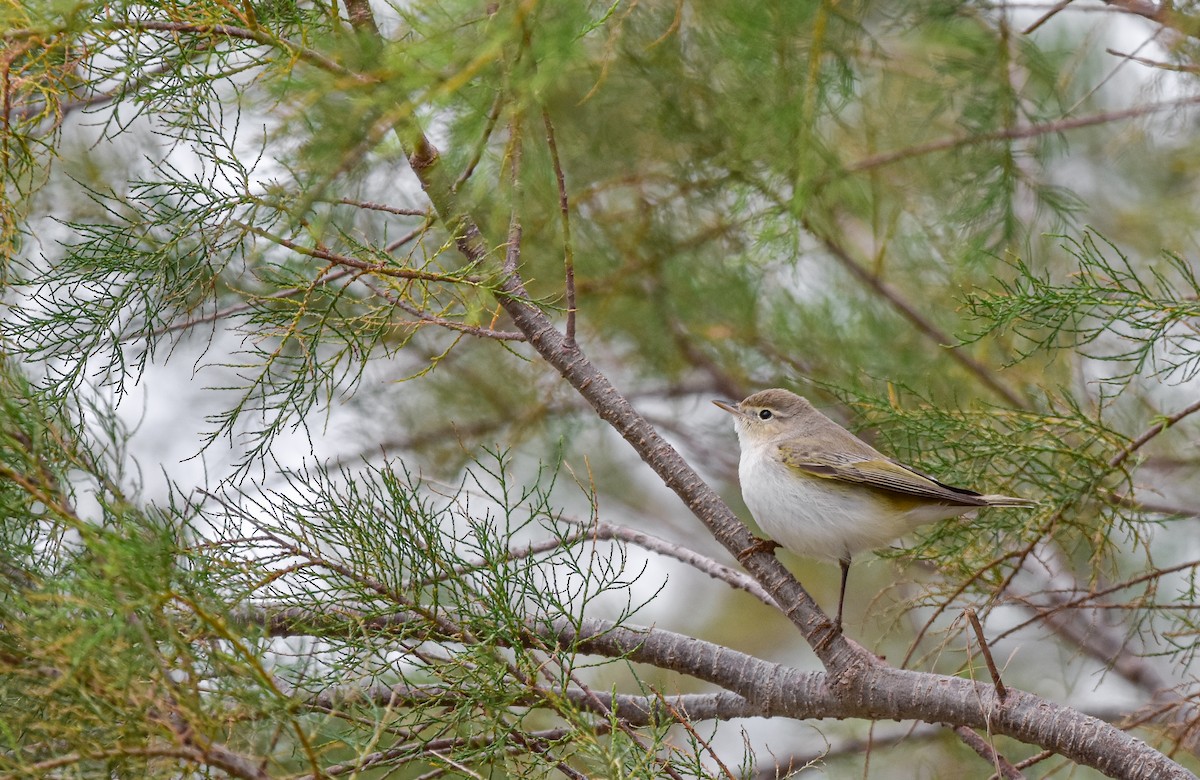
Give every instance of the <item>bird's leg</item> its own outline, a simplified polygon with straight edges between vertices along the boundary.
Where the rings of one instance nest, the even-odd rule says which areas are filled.
[[[771,539],[755,537],[755,541],[737,553],[735,557],[740,563],[744,563],[746,558],[762,552],[772,552],[780,546],[780,544]]]
[[[846,592],[848,576],[851,560],[849,556],[839,559],[841,570],[841,580],[838,607],[835,623],[836,633],[838,634],[842,633],[842,624],[844,600]]]

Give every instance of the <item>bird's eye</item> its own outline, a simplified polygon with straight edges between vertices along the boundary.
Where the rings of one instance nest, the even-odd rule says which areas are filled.
[[[774,415],[771,411],[767,409],[762,409],[758,414],[759,418],[763,420],[767,420],[771,419]]]

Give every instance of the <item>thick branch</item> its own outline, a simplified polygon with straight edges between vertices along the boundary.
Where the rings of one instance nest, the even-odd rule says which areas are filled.
[[[553,646],[568,651],[630,660],[681,673],[715,684],[747,701],[738,716],[788,717],[797,719],[850,718],[910,720],[961,725],[1045,747],[1078,763],[1091,766],[1112,777],[1136,780],[1195,780],[1195,776],[1138,739],[1097,718],[1011,687],[1002,701],[991,684],[953,677],[895,669],[878,664],[838,673],[809,672],[766,661],[716,644],[661,629],[625,626],[598,619],[585,619],[577,624],[564,618],[529,627],[529,644]],[[357,622],[352,616],[317,615],[299,610],[274,611],[248,608],[239,613],[238,621],[265,626],[274,635],[311,633],[314,626],[354,634],[369,628],[415,636],[413,621],[420,625],[423,619],[409,613]]]
[[[735,719],[762,715],[762,708],[733,693],[723,692],[665,697],[611,693],[570,688],[555,693],[581,709],[595,711],[604,716],[614,715],[631,726],[643,726],[685,718],[690,721]],[[468,702],[462,692],[434,685],[409,686],[404,684],[390,685],[376,683],[338,685],[305,696],[300,690],[294,693],[305,705],[326,711],[336,712],[350,703],[366,701],[380,707],[412,706],[419,704],[436,704],[449,707],[466,706]],[[514,702],[515,706],[544,707],[548,704],[531,696]]]

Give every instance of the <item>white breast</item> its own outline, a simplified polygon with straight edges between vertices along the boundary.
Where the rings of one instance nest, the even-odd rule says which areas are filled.
[[[969,507],[937,507],[934,511],[898,512],[873,494],[854,485],[819,477],[806,478],[795,475],[784,465],[772,459],[773,445],[743,448],[739,466],[739,475],[744,500],[763,532],[789,550],[805,556],[837,560],[850,557],[861,552],[885,546],[922,524],[968,511]]]

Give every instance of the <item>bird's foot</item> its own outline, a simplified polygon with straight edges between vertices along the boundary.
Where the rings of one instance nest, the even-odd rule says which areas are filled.
[[[772,553],[781,545],[779,543],[771,539],[756,537],[754,542],[736,554],[736,558],[739,562],[744,564],[746,559],[756,554],[765,552]]]

